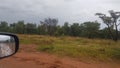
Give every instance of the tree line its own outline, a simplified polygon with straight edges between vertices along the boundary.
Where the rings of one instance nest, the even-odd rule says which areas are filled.
[[[98,21],[90,22],[85,22],[81,24],[77,23],[70,24],[67,22],[63,23],[65,24],[61,26],[59,25],[58,24],[58,19],[51,18],[47,18],[43,21],[42,22],[41,20],[39,25],[34,23],[26,23],[26,25],[24,21],[19,21],[15,23],[9,24],[7,22],[3,21],[0,22],[0,32],[8,32],[20,34],[34,34],[43,35],[58,36],[70,36],[81,37],[92,38],[90,39],[95,38],[100,38],[107,39],[111,39],[111,36],[110,35],[107,27],[103,29],[100,29],[100,23],[96,22]],[[115,30],[112,31],[115,32]],[[120,36],[120,31],[119,34]]]
[[[115,41],[117,41],[119,38],[120,40],[120,32],[118,28],[119,28],[120,22],[119,23],[120,19],[120,12],[116,12],[112,10],[109,11],[110,16],[105,15],[107,14],[100,13],[96,13],[97,17],[98,15],[99,17],[107,27],[106,27],[102,29],[100,29],[100,25],[102,25],[96,21],[90,22],[92,21],[85,22],[80,24],[78,23],[69,24],[68,22],[65,22],[64,25],[58,25],[58,19],[52,18],[47,18],[43,20],[45,21],[40,21],[40,23],[39,24],[31,23],[26,23],[26,25],[24,21],[19,21],[15,23],[9,24],[5,21],[1,21],[0,24],[0,32],[8,32],[20,34],[34,34],[43,35],[58,36],[68,36],[83,37],[92,38],[90,39],[95,38],[111,39]]]

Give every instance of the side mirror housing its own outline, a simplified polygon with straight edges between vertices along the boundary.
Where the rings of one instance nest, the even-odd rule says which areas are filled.
[[[7,33],[0,33],[0,59],[12,56],[13,55],[18,51],[19,47],[19,40],[17,36],[13,34]]]

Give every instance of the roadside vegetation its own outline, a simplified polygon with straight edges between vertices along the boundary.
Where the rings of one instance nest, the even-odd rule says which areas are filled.
[[[67,36],[55,37],[48,36],[38,35],[18,35],[20,39],[20,43],[23,44],[33,44],[37,45],[37,48],[36,48],[38,52],[44,52],[57,55],[57,56],[64,57],[62,56],[68,57],[75,58],[79,60],[86,61],[84,60],[97,61],[120,61],[120,41],[116,42],[112,41],[112,40],[96,39],[90,39],[86,38],[74,37]]]

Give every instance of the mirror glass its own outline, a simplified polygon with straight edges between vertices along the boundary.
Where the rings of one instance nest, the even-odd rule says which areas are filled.
[[[6,35],[0,35],[0,58],[1,58],[11,55],[15,52],[15,41],[14,37]]]

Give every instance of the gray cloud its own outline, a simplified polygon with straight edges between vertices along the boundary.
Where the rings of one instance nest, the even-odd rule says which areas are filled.
[[[9,0],[0,0],[0,20],[4,20],[10,22],[15,22],[19,20],[25,20],[27,22],[35,22],[39,23],[39,21],[44,19],[45,18],[50,17],[54,18],[58,18],[60,22],[59,23],[59,24],[63,24],[65,21],[72,22],[70,23],[74,22],[78,22],[91,21],[98,20],[98,18],[93,15],[97,12],[100,12],[107,13],[107,11],[112,9],[115,10],[119,11],[119,6],[118,8],[120,1],[118,0],[13,0],[15,1]]]

